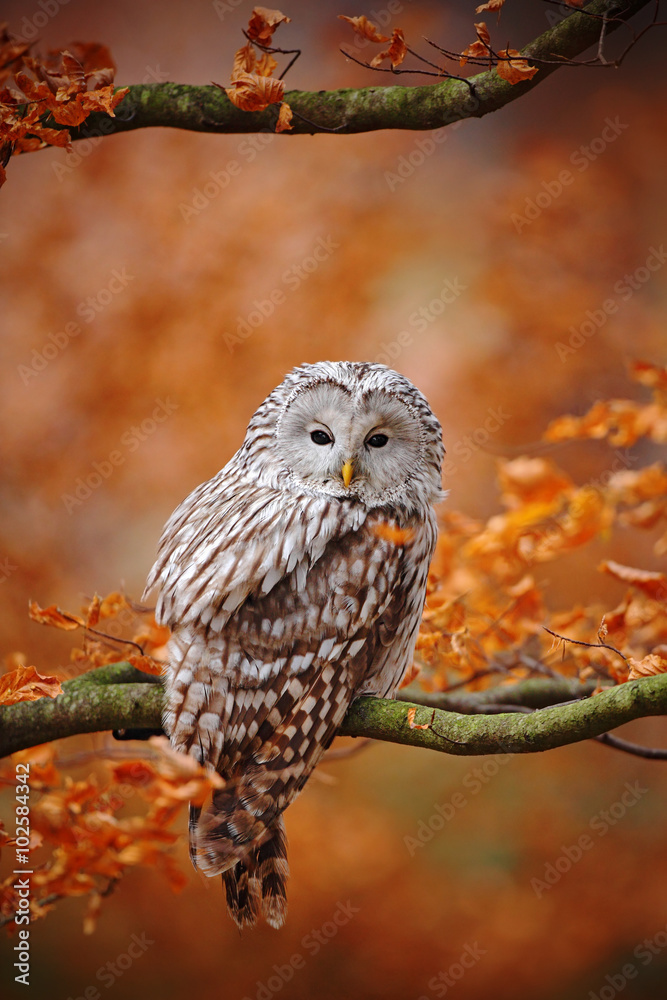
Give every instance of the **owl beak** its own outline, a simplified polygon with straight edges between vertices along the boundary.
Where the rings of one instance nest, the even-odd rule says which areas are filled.
[[[347,460],[342,467],[341,473],[344,485],[347,490],[353,477],[353,464],[351,460]]]

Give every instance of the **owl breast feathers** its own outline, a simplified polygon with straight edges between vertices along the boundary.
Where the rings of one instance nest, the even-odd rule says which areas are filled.
[[[243,446],[214,478],[200,486],[177,508],[165,527],[145,592],[158,588],[156,619],[171,628],[164,725],[174,747],[213,767],[226,782],[203,811],[191,808],[190,839],[192,862],[208,875],[222,874],[230,913],[240,927],[253,924],[261,913],[274,927],[285,921],[288,867],[282,812],[299,792],[336,733],[352,700],[363,693],[391,698],[411,661],[425,597],[428,568],[438,534],[432,504],[441,499],[442,442],[440,426],[423,396],[406,378],[379,364],[321,362],[295,368],[261,405],[251,419]]]

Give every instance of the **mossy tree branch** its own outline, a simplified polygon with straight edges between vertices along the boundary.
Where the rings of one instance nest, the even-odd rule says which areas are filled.
[[[594,0],[580,12],[574,12],[524,47],[520,54],[525,58],[545,61],[531,80],[513,86],[500,77],[494,68],[471,77],[468,84],[458,79],[447,79],[433,85],[411,87],[393,86],[311,92],[290,90],[284,97],[295,113],[292,130],[283,135],[314,134],[321,130],[350,134],[386,129],[425,130],[437,129],[466,118],[480,118],[523,96],[562,66],[598,42],[606,15],[606,36],[610,35],[648,4],[648,0]],[[276,129],[277,105],[262,112],[243,112],[233,106],[222,89],[214,87],[169,83],[131,85],[114,118],[98,113],[93,113],[79,129],[71,131],[73,140],[159,126],[214,133],[251,133]]]
[[[505,697],[511,698],[510,704],[549,705],[529,714],[503,714],[491,716],[469,716],[427,705],[365,697],[357,700],[351,707],[340,730],[341,735],[365,737],[457,755],[538,752],[592,738],[639,717],[667,714],[667,675],[660,675],[612,687],[592,697],[586,697],[588,688],[566,679],[521,682],[504,689],[455,695],[460,711],[478,712],[483,705],[502,704]],[[78,734],[106,730],[160,728],[164,692],[159,678],[152,678],[123,662],[94,670],[62,685],[65,693],[55,699],[43,698],[0,708],[0,756],[49,741]],[[410,728],[408,710],[416,708],[414,723],[428,728]],[[583,698],[568,704],[554,704],[564,696]]]

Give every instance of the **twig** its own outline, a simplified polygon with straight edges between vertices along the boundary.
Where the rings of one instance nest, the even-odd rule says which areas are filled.
[[[592,648],[606,648],[621,657],[629,669],[629,663],[627,657],[619,650],[615,647],[602,642],[594,643],[569,638],[561,635],[555,632],[543,625],[542,628],[551,635],[561,641],[580,645]]]
[[[620,738],[609,733],[605,733],[593,738],[598,742],[620,751],[647,759],[663,760],[667,760],[667,749],[646,747]]]
[[[246,30],[243,33],[249,43],[253,45],[263,52],[271,54],[280,54],[293,55],[293,58],[282,72],[278,78],[280,81],[284,78],[301,54],[302,50],[298,49],[292,50],[286,50],[281,48],[266,46],[250,38]]]

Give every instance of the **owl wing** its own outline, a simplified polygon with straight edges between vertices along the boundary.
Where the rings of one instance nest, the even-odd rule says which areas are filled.
[[[175,746],[213,765],[227,780],[203,815],[194,820],[193,845],[198,864],[208,874],[227,871],[274,836],[279,814],[300,790],[336,732],[361,683],[379,671],[396,683],[413,650],[409,640],[418,622],[423,600],[411,601],[404,585],[412,581],[408,549],[394,517],[380,510],[369,512],[362,504],[272,490],[244,480],[231,463],[215,479],[199,488],[178,508],[166,526],[146,589],[159,585],[157,618],[172,627],[165,726]]]
[[[367,513],[361,505],[328,500],[319,496],[311,497],[261,486],[245,477],[236,455],[217,476],[194,491],[176,510],[166,525],[159,543],[157,559],[148,577],[144,596],[159,585],[156,618],[160,624],[201,624],[218,632],[249,596],[261,597],[269,593],[279,581],[293,573],[301,583],[310,567],[320,559],[331,540],[356,530],[363,524]]]
[[[219,632],[210,627],[205,634],[178,626],[174,635],[173,678],[166,722],[176,745],[210,762],[227,780],[193,829],[193,853],[200,868],[209,874],[226,871],[245,858],[251,845],[255,851],[272,835],[278,816],[300,791],[335,734],[363,679],[368,676],[376,663],[396,662],[402,670],[412,651],[403,641],[413,628],[403,617],[409,600],[402,586],[405,567],[404,546],[385,534],[388,519],[382,513],[370,513],[361,528],[331,540],[322,556],[299,582],[296,571],[279,581],[268,594],[251,593]]]
[[[309,566],[309,552],[265,594],[259,576],[244,584],[251,590],[234,612],[204,616],[208,623],[176,621],[170,645],[170,677],[166,725],[175,744],[188,751],[199,746],[203,758],[224,769],[258,738],[262,740],[287,719],[303,699],[310,711],[320,711],[318,698],[310,699],[310,688],[330,676],[339,701],[348,691],[343,713],[358,686],[377,662],[386,662],[403,627],[404,589],[401,585],[405,562],[403,547],[384,534],[387,517],[379,513],[366,514],[362,527],[332,537],[317,560]],[[208,599],[221,603],[211,584]],[[329,688],[321,694],[324,701],[335,697]],[[295,544],[302,549],[303,538]]]

